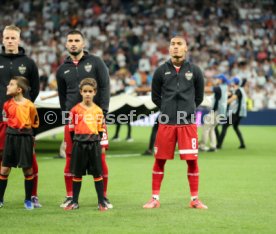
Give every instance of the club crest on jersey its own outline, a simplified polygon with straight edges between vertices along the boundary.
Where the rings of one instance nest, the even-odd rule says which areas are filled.
[[[187,80],[191,80],[193,76],[193,73],[189,71],[185,73],[185,77]]]
[[[26,69],[26,65],[25,67],[22,63],[21,66],[18,67],[19,73],[23,75],[24,73],[25,75]]]
[[[84,66],[86,72],[90,72],[92,68],[92,64],[88,63]]]

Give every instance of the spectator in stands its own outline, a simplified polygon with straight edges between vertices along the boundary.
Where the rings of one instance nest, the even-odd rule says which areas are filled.
[[[149,72],[149,71],[138,70],[133,76],[133,79],[135,82],[136,89],[135,90],[138,96],[139,95],[147,95],[151,90],[152,76]]]
[[[182,32],[188,43],[190,48],[189,56],[192,62],[196,63],[204,70],[213,63],[217,63],[218,73],[224,73],[243,78],[249,81],[255,79],[256,73],[260,68],[264,70],[266,79],[276,80],[275,24],[275,13],[271,10],[276,4],[272,1],[258,1],[258,3],[214,1],[207,4],[198,4],[197,1],[192,2],[180,1],[175,2],[167,1],[157,5],[157,1],[142,2],[114,1],[111,5],[109,1],[101,1],[97,3],[88,2],[84,0],[72,1],[60,1],[50,0],[44,1],[35,0],[19,2],[11,5],[8,1],[1,2],[0,15],[0,23],[2,27],[6,24],[16,24],[24,29],[22,32],[23,46],[30,52],[38,67],[44,67],[48,77],[55,72],[58,66],[62,63],[65,56],[63,46],[66,39],[63,35],[73,26],[85,31],[87,50],[103,57],[113,76],[122,64],[127,64],[132,76],[140,66],[147,66],[150,60],[150,74],[154,71],[159,61],[168,59],[168,52],[166,44],[167,36],[177,31]],[[254,94],[256,84],[252,81],[250,95]],[[170,26],[168,21],[172,18],[179,17]],[[267,83],[260,89],[266,89]],[[263,109],[268,105],[267,100]]]
[[[274,85],[274,89],[269,92],[268,95],[268,101],[267,105],[268,109],[276,109],[276,82]]]
[[[264,109],[265,105],[266,98],[265,95],[265,91],[260,88],[261,87],[256,86],[254,91],[251,97],[252,97],[253,103],[253,111],[257,111],[263,109]]]

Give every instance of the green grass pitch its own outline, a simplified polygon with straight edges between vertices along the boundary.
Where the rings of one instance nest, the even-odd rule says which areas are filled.
[[[49,138],[37,142],[37,156],[39,164],[39,198],[44,208],[28,211],[23,208],[24,191],[23,186],[23,176],[20,169],[13,169],[9,179],[5,197],[5,205],[0,211],[0,234],[9,233],[119,233],[212,233],[251,233],[276,233],[276,137],[276,127],[241,127],[247,146],[247,150],[237,150],[238,141],[233,129],[229,128],[223,149],[215,153],[199,153],[200,179],[200,199],[209,206],[209,210],[197,210],[188,208],[190,198],[187,177],[187,167],[185,161],[180,161],[177,155],[174,161],[167,161],[164,180],[162,185],[160,197],[161,205],[160,209],[146,210],[141,207],[151,196],[151,172],[154,159],[150,156],[139,156],[147,147],[150,132],[150,128],[144,127],[133,127],[133,134],[134,142],[111,142],[107,160],[109,167],[109,197],[114,206],[112,210],[102,213],[97,211],[97,201],[93,181],[91,176],[84,177],[79,203],[81,209],[73,211],[65,211],[59,207],[65,195],[63,172],[65,160],[52,158],[58,153],[60,135],[57,140]],[[121,138],[124,139],[126,135],[125,126],[122,126]],[[114,127],[109,125],[109,137],[113,135]]]

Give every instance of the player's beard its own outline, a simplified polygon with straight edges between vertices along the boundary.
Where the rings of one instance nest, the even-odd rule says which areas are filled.
[[[172,57],[177,60],[178,60],[182,58],[183,58],[183,56],[179,56],[177,55]]]
[[[181,66],[181,65],[185,59],[185,57],[176,55],[174,56],[172,56],[172,63],[176,66]]]
[[[176,62],[182,62],[185,58],[186,57],[175,55],[177,56],[172,56],[172,59]]]
[[[69,51],[70,55],[74,56],[75,57],[79,55],[82,51],[83,50],[78,50],[80,51]]]

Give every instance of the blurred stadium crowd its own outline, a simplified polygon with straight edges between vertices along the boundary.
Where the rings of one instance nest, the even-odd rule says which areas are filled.
[[[229,77],[237,76],[241,79],[247,79],[246,90],[249,99],[248,110],[276,109],[276,5],[273,0],[253,1],[211,1],[165,0],[161,1],[153,0],[128,1],[124,0],[100,0],[96,1],[78,0],[1,0],[0,17],[1,32],[5,25],[15,24],[22,29],[22,45],[26,51],[36,62],[40,70],[41,90],[56,89],[55,73],[57,68],[67,54],[65,48],[66,33],[72,28],[80,29],[86,35],[86,50],[103,58],[109,69],[111,77],[111,94],[117,94],[123,92],[136,92],[143,95],[149,91],[153,73],[156,67],[168,58],[168,39],[175,33],[181,34],[186,38],[189,48],[189,60],[200,66],[204,73],[206,80],[206,85],[211,85],[213,75],[224,72]]]

